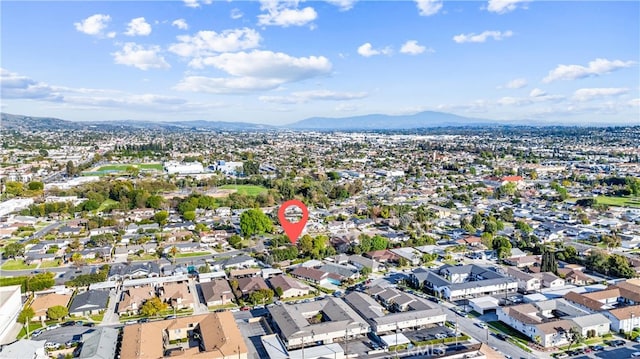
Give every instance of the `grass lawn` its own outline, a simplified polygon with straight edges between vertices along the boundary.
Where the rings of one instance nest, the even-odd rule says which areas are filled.
[[[253,185],[225,185],[218,188],[225,189],[235,189],[240,194],[251,196],[256,196],[261,193],[268,191],[265,187]]]
[[[192,253],[178,253],[176,254],[176,258],[182,258],[189,257],[202,256],[212,254],[209,252],[194,252]]]
[[[35,323],[30,323],[29,326],[29,333],[30,335],[34,332],[33,331],[42,327],[42,324],[39,322]],[[17,337],[17,339],[19,339],[23,338],[26,334],[25,327],[23,326],[19,333]]]
[[[13,260],[8,260],[2,265],[1,269],[4,270],[16,270],[35,269],[37,266],[37,264],[33,264],[29,265],[25,264],[23,260],[19,260],[11,259]]]
[[[210,306],[208,307],[209,311],[214,311],[222,309],[228,309],[237,308],[238,306],[237,304],[233,303],[229,303],[229,304],[214,306]]]
[[[487,323],[489,326],[502,332],[520,341],[528,342],[531,340],[530,339],[514,329],[503,323],[499,321],[492,321]]]
[[[151,254],[146,253],[148,254],[144,254],[141,256],[133,255],[129,255],[127,258],[127,260],[134,261],[149,261],[156,260],[159,258],[155,255]]]
[[[100,314],[96,315],[91,315],[90,317],[92,321],[97,322],[102,322],[104,315],[105,314]]]
[[[640,208],[640,197],[617,197],[601,196],[596,197],[596,202],[599,204],[605,204],[611,206],[627,207],[631,207]]]
[[[39,268],[52,268],[59,267],[62,263],[63,262],[59,259],[57,259],[53,261],[45,261],[41,263]]]
[[[97,210],[97,212],[102,212],[109,208],[111,208],[116,206],[120,203],[111,199],[108,199],[104,201]]]

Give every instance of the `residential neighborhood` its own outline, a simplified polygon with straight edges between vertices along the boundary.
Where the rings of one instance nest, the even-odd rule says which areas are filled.
[[[639,349],[640,323],[640,171],[639,128],[613,128],[609,134],[590,128],[566,131],[507,129],[501,133],[480,129],[472,135],[448,130],[421,134],[338,132],[156,132],[152,129],[92,136],[76,132],[43,130],[26,137],[7,134],[7,145],[0,150],[6,165],[0,168],[2,199],[0,203],[1,262],[0,311],[1,358],[158,358],[172,356],[212,358],[386,358],[390,357],[521,358],[628,356]],[[288,238],[277,215],[281,204],[290,199],[300,199],[308,209],[308,219],[299,238]],[[53,144],[48,156],[26,145],[37,137]],[[284,218],[294,222],[303,214],[298,207],[288,207]],[[578,146],[571,131],[578,131],[583,141]]]

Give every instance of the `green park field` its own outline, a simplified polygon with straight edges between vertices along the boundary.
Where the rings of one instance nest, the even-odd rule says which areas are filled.
[[[611,206],[626,207],[631,207],[640,208],[640,197],[617,197],[601,196],[597,196],[596,200],[598,204],[603,204]]]
[[[225,185],[218,188],[221,188],[219,189],[236,190],[240,194],[251,196],[256,196],[261,193],[268,191],[265,187],[253,185]]]
[[[107,165],[99,167],[96,171],[126,171],[128,167],[132,166],[140,169],[141,170],[153,170],[162,171],[164,166],[160,163],[147,163],[145,164],[115,164]]]

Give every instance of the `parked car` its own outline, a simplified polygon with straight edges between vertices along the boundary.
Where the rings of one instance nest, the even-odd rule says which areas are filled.
[[[50,349],[57,349],[61,346],[60,343],[50,342],[46,342],[45,344],[45,348]]]
[[[42,329],[38,329],[34,331],[33,332],[31,336],[33,337],[36,337],[43,333],[44,330]]]
[[[488,327],[486,323],[482,322],[476,322],[475,325],[483,329],[486,329]]]
[[[625,341],[621,339],[615,339],[617,340],[613,340],[605,342],[608,345],[614,347],[618,347],[623,346],[625,345]]]
[[[86,322],[88,323],[84,323],[83,326],[88,327],[95,327],[95,323],[91,322]]]
[[[501,333],[497,333],[495,336],[499,339],[505,341],[509,338],[509,336],[505,334]]]
[[[600,345],[592,345],[590,348],[591,350],[595,352],[599,351],[603,351],[605,349],[604,346]]]
[[[142,318],[138,320],[138,323],[145,323],[149,322],[149,319],[147,318]]]
[[[640,352],[633,352],[630,356],[631,358],[635,358],[640,357]]]
[[[124,323],[126,325],[136,324],[138,322],[135,320],[129,320]]]

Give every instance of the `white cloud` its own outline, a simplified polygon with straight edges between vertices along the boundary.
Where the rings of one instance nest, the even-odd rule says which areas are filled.
[[[495,13],[502,14],[510,12],[516,9],[520,3],[522,8],[526,8],[526,4],[531,0],[489,0],[487,10]]]
[[[419,45],[417,41],[415,40],[407,40],[402,46],[400,50],[400,52],[404,54],[417,55],[423,53],[427,50],[425,46]]]
[[[504,88],[511,89],[519,89],[524,87],[527,86],[527,80],[523,78],[517,78],[510,81],[503,86]]]
[[[583,88],[575,91],[574,94],[573,99],[579,101],[588,101],[594,99],[605,97],[621,95],[629,92],[629,88]]]
[[[148,36],[152,31],[151,24],[147,23],[144,17],[138,17],[140,18],[135,18],[130,21],[128,25],[127,32],[126,30],[125,35],[130,36]]]
[[[636,98],[636,99],[629,100],[627,103],[629,106],[636,107],[640,107],[640,98]]]
[[[289,96],[259,96],[260,101],[271,103],[286,104],[295,104],[306,103],[315,100],[338,101],[343,101],[359,99],[367,97],[369,95],[364,92],[352,93],[354,92],[338,92],[326,90],[313,90],[309,91],[292,92]]]
[[[144,47],[144,46],[129,42],[124,44],[121,50],[114,53],[112,53],[115,63],[135,67],[142,70],[146,70],[154,68],[170,68],[170,65],[165,60],[163,56],[159,55],[160,50],[160,46],[152,46]]]
[[[236,8],[233,8],[230,13],[230,17],[233,19],[239,19],[243,17],[244,15],[240,9]]]
[[[103,31],[107,28],[108,24],[111,20],[111,18],[109,15],[99,14],[95,14],[79,22],[73,23],[77,31],[84,33],[88,35],[99,36],[103,36]]]
[[[465,43],[469,42],[478,43],[484,43],[488,38],[492,38],[495,40],[501,40],[512,36],[513,32],[509,30],[504,32],[498,31],[485,31],[479,34],[472,33],[466,34],[460,34],[453,37],[453,40],[457,43]]]
[[[532,89],[529,95],[531,97],[539,97],[546,96],[547,94],[546,92],[538,88],[533,88],[535,89]]]
[[[186,30],[189,28],[188,24],[185,19],[181,18],[179,19],[177,19],[172,22],[172,26],[174,26],[181,30]]]
[[[46,83],[38,82],[28,77],[14,73],[0,67],[0,93],[2,98],[7,99],[38,99],[50,101],[58,101],[62,99],[62,96]]]
[[[418,9],[421,16],[429,16],[437,14],[443,6],[442,0],[415,0]]]
[[[361,56],[365,57],[369,57],[377,55],[391,55],[392,51],[391,47],[387,47],[380,49],[374,49],[372,45],[370,43],[366,43],[358,47],[357,51]]]
[[[327,2],[336,6],[339,7],[340,11],[347,11],[353,8],[354,4],[358,1],[356,0],[326,0]]]
[[[261,0],[261,11],[267,11],[267,13],[258,15],[258,24],[268,26],[280,26],[284,27],[295,26],[302,26],[314,21],[317,17],[317,12],[311,7],[306,7],[302,9],[297,9],[297,1],[288,2],[290,1],[265,0]]]
[[[169,46],[169,51],[183,57],[198,57],[210,55],[217,53],[243,50],[255,48],[259,45],[261,38],[260,34],[252,29],[245,28],[241,29],[224,30],[221,34],[214,31],[200,31],[193,36],[184,35],[176,37],[181,43],[176,43]]]
[[[193,8],[199,8],[201,3],[207,5],[212,4],[213,0],[183,0],[185,6]]]
[[[226,53],[219,55],[198,59],[199,66],[212,66],[233,76],[228,78],[213,78],[198,76],[191,76],[184,79],[175,88],[184,91],[201,91],[215,93],[238,93],[272,89],[286,83],[301,81],[314,77],[326,75],[331,71],[332,66],[329,60],[323,56],[295,57],[282,53],[255,50],[251,52]]]
[[[628,68],[636,63],[633,61],[610,60],[606,59],[598,58],[589,62],[588,66],[576,65],[558,65],[555,69],[551,70],[547,76],[542,81],[546,83],[552,82],[558,80],[573,80],[588,77],[593,77],[612,72],[624,68]]]

